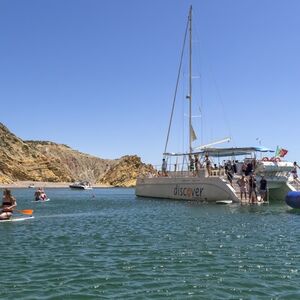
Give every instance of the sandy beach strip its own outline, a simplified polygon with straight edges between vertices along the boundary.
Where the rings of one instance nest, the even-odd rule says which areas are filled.
[[[27,181],[18,181],[13,183],[7,184],[0,184],[0,188],[27,188],[30,186],[32,186],[34,188],[42,187],[43,188],[69,188],[69,185],[73,183],[69,182],[45,182]],[[92,187],[95,188],[102,188],[113,187],[113,186],[101,184],[93,184]]]

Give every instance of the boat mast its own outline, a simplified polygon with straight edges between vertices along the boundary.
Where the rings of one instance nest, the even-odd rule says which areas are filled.
[[[189,151],[191,154],[192,150],[192,6],[190,6],[189,19],[189,96],[188,94],[189,102]]]

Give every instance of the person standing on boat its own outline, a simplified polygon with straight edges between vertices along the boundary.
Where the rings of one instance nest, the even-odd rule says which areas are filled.
[[[298,178],[297,172],[297,168],[300,168],[296,161],[293,163],[293,168],[291,172],[291,173],[293,176],[293,178],[294,180]]]
[[[194,172],[195,168],[195,162],[192,156],[193,155],[189,155],[189,157],[190,167],[189,165],[190,172]]]
[[[256,180],[254,176],[254,175],[251,174],[249,180],[249,199],[250,203],[256,203],[257,201],[257,195],[256,184]]]
[[[225,165],[225,173],[227,176],[228,181],[229,181],[231,186],[232,186],[233,174],[232,166],[230,161],[228,161]]]
[[[205,156],[204,162],[208,173],[208,176],[211,176],[211,165],[212,163],[207,153]]]
[[[253,166],[252,162],[248,162],[247,165],[245,175],[248,176],[252,174],[253,172]]]
[[[267,180],[263,177],[265,176],[262,176],[260,182],[260,187],[259,192],[261,197],[261,201],[264,202],[266,200],[267,190]]]
[[[17,206],[16,200],[12,195],[10,190],[9,189],[5,189],[3,193],[3,197],[2,208],[0,215],[0,219],[3,220],[10,219],[13,213],[14,208]]]
[[[165,158],[163,158],[162,163],[162,176],[167,176],[167,162]]]
[[[247,170],[247,166],[246,162],[243,162],[242,169],[242,174],[246,176]]]
[[[235,174],[237,173],[237,164],[236,166],[237,161],[233,160],[232,165],[232,169]]]
[[[194,155],[194,159],[195,169],[197,173],[198,173],[198,172],[200,168],[200,164],[199,159],[197,154]]]
[[[240,190],[240,196],[242,201],[243,199],[243,194],[245,198],[246,201],[247,199],[247,187],[248,181],[247,179],[243,174],[240,179],[237,182],[238,186],[239,184]]]

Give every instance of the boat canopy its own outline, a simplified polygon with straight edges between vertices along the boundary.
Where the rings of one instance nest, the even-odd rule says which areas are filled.
[[[248,155],[255,152],[274,152],[273,150],[263,147],[236,147],[232,148],[207,148],[197,152],[187,153],[164,153],[165,156],[175,156],[192,155],[197,154],[206,155],[213,157],[222,157],[235,156]]]

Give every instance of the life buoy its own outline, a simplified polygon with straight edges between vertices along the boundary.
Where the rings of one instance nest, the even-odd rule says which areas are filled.
[[[263,156],[262,161],[269,161],[269,158],[268,157],[264,157]]]
[[[282,160],[278,157],[272,157],[270,160],[270,161],[275,162],[279,162]]]

